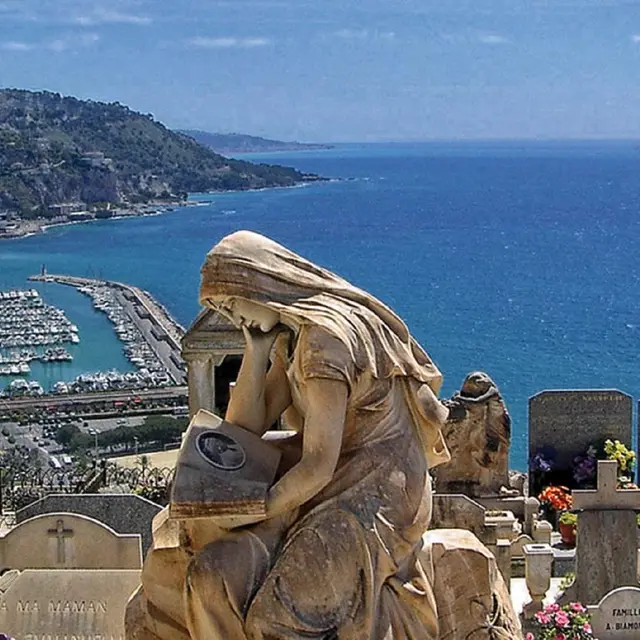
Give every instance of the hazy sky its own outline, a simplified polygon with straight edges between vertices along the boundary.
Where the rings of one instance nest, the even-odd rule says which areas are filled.
[[[50,90],[96,100],[118,101],[155,116],[169,126],[240,132],[290,139],[335,141],[449,138],[499,138],[640,137],[640,0],[36,0],[0,0],[0,86]]]

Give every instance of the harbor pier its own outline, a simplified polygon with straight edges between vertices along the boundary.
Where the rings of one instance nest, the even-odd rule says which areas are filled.
[[[111,300],[135,327],[166,372],[173,384],[182,385],[186,382],[185,364],[181,356],[181,340],[185,331],[160,304],[156,302],[150,294],[134,286],[113,281],[64,275],[43,274],[31,276],[30,281],[61,284],[73,287],[93,297],[95,306],[109,314],[107,303],[97,304],[92,292],[107,288],[111,295]],[[141,367],[142,357],[134,352],[135,345],[127,354],[133,363]],[[127,336],[127,329],[124,324],[116,326],[116,332],[123,341]],[[112,322],[118,322],[110,315]]]

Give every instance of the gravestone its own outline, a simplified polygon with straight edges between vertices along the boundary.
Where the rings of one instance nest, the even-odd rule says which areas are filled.
[[[51,513],[73,513],[87,516],[105,524],[118,533],[123,534],[141,534],[143,554],[152,546],[152,522],[155,515],[161,511],[161,507],[147,499],[133,494],[50,494],[21,509],[16,513],[16,522],[20,523],[36,516]]]
[[[617,462],[600,460],[598,464],[598,490],[577,490],[572,493],[574,510],[579,511],[577,526],[576,547],[576,581],[565,591],[563,598],[565,602],[578,601],[584,604],[595,605],[609,592],[620,587],[637,585],[637,533],[636,510],[640,510],[640,490],[616,490]]]
[[[594,636],[601,640],[634,640],[640,637],[640,588],[634,587],[622,587],[612,591],[604,596],[598,605],[588,607],[591,619]]]
[[[555,448],[558,479],[554,479],[553,483],[567,484],[571,479],[570,469],[576,456],[584,454],[591,445],[608,439],[619,440],[630,448],[632,443],[632,398],[623,392],[616,390],[553,390],[541,392],[529,399],[529,460],[544,447]],[[535,491],[532,484],[533,474],[529,473],[530,491]],[[563,471],[567,477],[562,477]]]
[[[127,601],[138,586],[140,579],[140,570],[30,570],[12,572],[0,578],[0,630],[16,640],[70,640],[74,639],[91,640],[124,640],[124,614]]]
[[[0,538],[0,570],[7,569],[138,569],[142,566],[142,556],[140,536],[136,534],[119,534],[100,522],[86,516],[64,513],[55,513],[35,517],[21,523]]]
[[[432,513],[430,529],[462,529],[470,531],[482,540],[485,533],[485,517],[486,509],[468,496],[460,494],[434,494],[432,498]]]

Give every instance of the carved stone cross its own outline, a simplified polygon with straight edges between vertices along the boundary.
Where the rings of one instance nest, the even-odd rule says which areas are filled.
[[[627,489],[623,490],[617,490],[617,462],[609,460],[598,460],[597,490],[576,490],[572,491],[574,510],[596,511],[611,510],[640,510],[640,490]]]
[[[57,540],[57,560],[58,564],[63,564],[66,562],[65,545],[65,538],[72,537],[74,533],[72,529],[65,529],[64,524],[62,519],[58,519],[56,522],[56,528],[47,530],[48,536],[56,536]]]

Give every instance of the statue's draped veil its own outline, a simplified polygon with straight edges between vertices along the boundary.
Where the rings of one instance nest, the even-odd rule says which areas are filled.
[[[381,379],[397,376],[405,376],[427,384],[437,395],[442,379],[440,372],[425,352],[410,334],[404,322],[389,308],[374,297],[327,270],[318,266],[262,235],[248,231],[237,231],[221,240],[207,255],[202,271],[200,302],[206,306],[209,299],[230,296],[242,297],[267,305],[298,324],[320,325],[346,346],[358,370],[367,371],[376,378]]]

